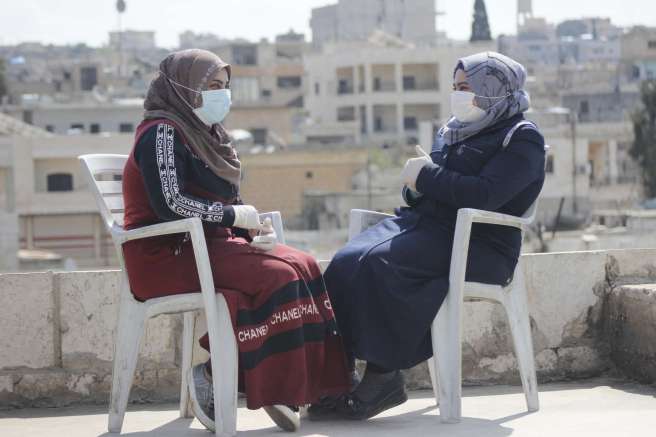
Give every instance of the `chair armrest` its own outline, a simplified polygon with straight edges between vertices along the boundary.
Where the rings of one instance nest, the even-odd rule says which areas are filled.
[[[263,222],[265,218],[270,218],[272,222],[272,225],[276,233],[278,243],[285,244],[285,240],[283,223],[280,211],[273,211],[259,214],[260,220]]]
[[[128,241],[156,236],[162,235],[182,233],[190,232],[191,233],[195,231],[194,227],[199,226],[202,232],[202,223],[200,218],[186,218],[188,219],[183,219],[160,223],[129,230],[124,230],[120,229],[116,230],[112,230],[114,237],[118,244],[122,244]]]
[[[520,229],[524,226],[528,225],[532,222],[532,217],[525,218],[511,215],[488,211],[468,208],[462,208],[458,210],[458,222],[462,219],[471,220],[472,223],[483,223],[515,227]]]
[[[394,217],[393,215],[372,211],[360,209],[352,209],[350,213],[348,240],[352,239],[366,229],[389,217]]]

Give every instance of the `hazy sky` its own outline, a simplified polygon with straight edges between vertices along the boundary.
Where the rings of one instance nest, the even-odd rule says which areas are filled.
[[[126,0],[127,10],[123,17],[123,28],[155,31],[158,45],[174,48],[178,42],[178,34],[183,31],[212,32],[226,38],[243,37],[256,41],[263,37],[270,38],[291,28],[306,33],[310,39],[309,22],[311,8],[334,3],[330,0]],[[29,41],[38,41],[57,44],[84,42],[90,45],[101,45],[107,43],[109,31],[117,28],[116,0],[2,0],[0,19],[0,45]],[[656,0],[532,0],[535,16],[543,16],[552,22],[585,16],[610,17],[614,23],[621,25],[641,24],[656,26]],[[437,0],[437,9],[447,14],[437,18],[437,27],[453,38],[464,39],[469,37],[474,0]],[[485,0],[493,35],[515,32],[516,0]]]

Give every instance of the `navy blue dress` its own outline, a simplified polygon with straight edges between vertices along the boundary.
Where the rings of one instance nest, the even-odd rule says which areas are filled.
[[[523,126],[516,130],[506,148],[501,146],[506,135],[524,116],[518,113],[457,144],[444,146],[437,140],[430,155],[436,164],[423,167],[417,180],[417,190],[425,195],[417,200],[408,202],[411,206],[398,209],[396,217],[384,220],[353,239],[335,255],[324,276],[339,328],[350,358],[358,358],[388,369],[410,368],[432,356],[430,327],[447,293],[450,261],[458,208],[474,208],[521,216],[536,199],[543,185],[545,160],[544,139],[534,126]],[[520,253],[521,234],[518,229],[486,224],[474,224],[472,229],[466,280],[503,285],[510,281]]]

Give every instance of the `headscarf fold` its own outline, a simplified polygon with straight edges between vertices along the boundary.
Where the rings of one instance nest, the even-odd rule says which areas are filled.
[[[478,133],[486,128],[526,110],[530,107],[530,99],[528,93],[523,89],[526,78],[526,70],[521,64],[506,56],[495,52],[482,52],[459,59],[458,63],[454,72],[459,68],[463,68],[468,83],[473,93],[480,97],[475,98],[476,104],[487,113],[481,120],[473,122],[461,122],[451,117],[438,133],[438,141],[448,145],[459,142]]]
[[[201,93],[209,78],[221,69],[226,69],[229,79],[231,74],[230,66],[219,57],[209,51],[197,49],[190,49],[171,53],[160,64],[160,73],[151,83],[144,104],[145,111],[144,118],[149,119],[165,118],[170,120],[181,130],[192,152],[207,165],[210,170],[219,177],[229,182],[238,188],[241,177],[241,164],[231,143],[228,133],[219,122],[209,127],[199,120],[191,110],[201,105]]]

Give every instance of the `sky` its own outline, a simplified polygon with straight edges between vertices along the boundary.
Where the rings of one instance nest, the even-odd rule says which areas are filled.
[[[126,0],[127,9],[122,19],[123,29],[155,30],[157,45],[174,49],[178,43],[178,34],[186,30],[197,32],[212,32],[224,38],[241,37],[256,41],[262,38],[271,38],[290,29],[305,33],[310,40],[309,17],[312,8],[337,2],[329,0]],[[93,47],[108,43],[108,32],[117,29],[118,21],[115,6],[116,0],[2,0],[2,12],[0,16],[0,46],[27,41],[62,44],[83,42]],[[625,26],[637,24],[656,26],[656,0],[533,0],[534,15],[543,17],[554,23],[570,18],[578,18],[586,16],[609,17],[615,24]],[[456,39],[468,39],[471,29],[471,22],[474,0],[436,0],[438,10],[446,14],[437,18],[437,29]],[[516,0],[485,0],[493,36],[515,33]]]

